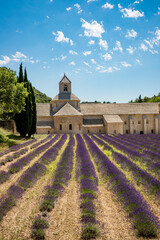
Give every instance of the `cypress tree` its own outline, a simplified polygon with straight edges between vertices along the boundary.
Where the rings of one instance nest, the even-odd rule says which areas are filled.
[[[17,131],[19,132],[22,137],[25,137],[27,133],[29,137],[36,132],[36,107],[34,91],[32,85],[28,80],[26,68],[25,67],[24,76],[23,78],[23,71],[22,64],[21,62],[20,67],[18,81],[20,82],[24,82],[24,86],[26,87],[28,94],[28,95],[25,100],[26,105],[25,106],[25,110],[20,113],[21,114],[16,114],[15,119]]]
[[[32,106],[31,113],[32,117],[32,121],[29,133],[28,132],[29,137],[36,132],[36,127],[37,117],[36,108],[36,104],[34,90],[31,83],[30,84],[31,99]]]
[[[28,129],[28,114],[27,110],[28,106],[28,97],[26,97],[25,104],[26,102],[25,110],[20,113],[15,115],[16,128],[18,132],[19,132],[21,137],[25,137],[27,133]],[[27,81],[26,76],[24,80],[23,73],[23,69],[22,64],[21,62],[19,70],[19,74],[18,81],[19,83],[24,82],[24,86],[27,87]]]

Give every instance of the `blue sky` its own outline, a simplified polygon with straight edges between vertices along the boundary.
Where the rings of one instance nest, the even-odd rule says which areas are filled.
[[[65,72],[72,82],[72,92],[76,95],[83,101],[96,101],[126,102],[139,96],[139,94],[150,97],[160,92],[160,0],[118,0],[120,1],[110,0],[106,1],[102,0],[36,0],[11,0],[9,1],[1,1],[0,16],[0,67],[5,66],[14,70],[18,73],[20,63],[23,62],[23,67],[26,67],[29,79],[35,87],[49,96],[54,97],[58,92],[58,83]]]

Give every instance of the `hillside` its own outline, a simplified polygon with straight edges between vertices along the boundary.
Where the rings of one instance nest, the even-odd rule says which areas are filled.
[[[34,87],[35,99],[36,97],[36,103],[49,103],[51,100],[52,99],[45,94],[41,92]]]

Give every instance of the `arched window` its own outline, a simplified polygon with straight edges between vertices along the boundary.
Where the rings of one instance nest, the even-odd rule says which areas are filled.
[[[62,130],[62,124],[60,124],[59,127],[60,130]]]
[[[68,90],[68,86],[66,85],[64,85],[64,92],[67,92]]]
[[[72,130],[72,124],[69,124],[69,130]]]

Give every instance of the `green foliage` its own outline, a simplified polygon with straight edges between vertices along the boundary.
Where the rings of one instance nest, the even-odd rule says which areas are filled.
[[[41,92],[34,87],[33,86],[33,90],[35,95],[35,99],[36,103],[49,103],[51,100],[52,99],[45,94]]]
[[[81,234],[82,239],[86,240],[91,239],[95,239],[99,234],[98,230],[96,226],[92,224],[90,224],[86,225],[84,228],[83,226],[82,232],[82,236]]]
[[[154,94],[154,96],[150,98],[145,96],[144,99],[143,97],[142,99],[140,94],[139,97],[134,100],[136,101],[131,100],[130,103],[135,103],[150,102],[160,102],[160,92],[156,97]]]
[[[25,97],[27,97],[27,92],[24,86],[24,84],[22,81],[21,83],[17,81],[16,74],[14,71],[5,67],[1,67],[0,70],[0,118],[5,119],[10,117],[7,116],[12,116],[16,113],[20,113],[25,107]]]
[[[48,220],[46,220],[40,216],[39,216],[37,217],[36,217],[33,223],[33,227],[31,237],[34,239],[38,240],[45,239],[45,234],[44,229],[48,228],[49,226],[48,222],[46,221]]]

